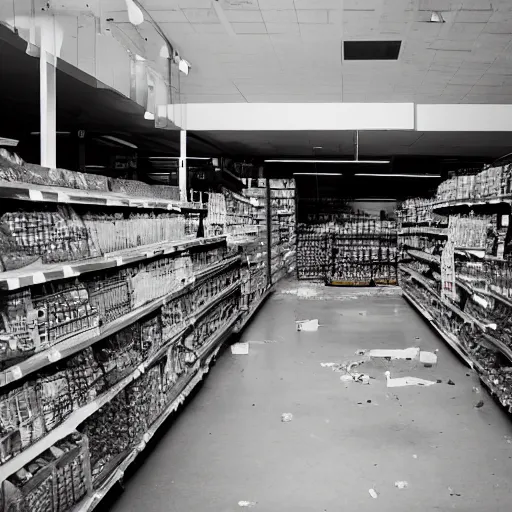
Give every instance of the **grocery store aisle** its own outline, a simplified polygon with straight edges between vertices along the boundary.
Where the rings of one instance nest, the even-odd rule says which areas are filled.
[[[512,422],[483,390],[478,396],[471,389],[478,382],[396,291],[375,296],[362,291],[310,287],[297,293],[300,284],[292,283],[288,293],[279,292],[270,298],[242,338],[251,342],[249,355],[234,356],[228,351],[220,358],[202,388],[133,477],[126,482],[126,488],[111,510],[115,512],[232,512],[243,509],[239,501],[255,502],[254,511],[334,511],[341,510],[407,512],[414,510],[509,511],[512,476]],[[382,362],[363,366],[373,378],[368,385],[340,382],[340,374],[320,366],[321,362],[340,362],[357,358],[355,351],[362,348],[402,348],[419,345],[423,351],[439,348],[439,365],[427,369],[414,362]],[[384,373],[389,367],[393,377],[412,375],[443,382],[431,387],[387,388]],[[318,332],[296,332],[295,319],[319,318],[321,326]],[[281,423],[281,413],[293,413],[293,421]],[[408,488],[399,491],[394,481],[408,481]],[[481,409],[473,407],[482,397],[485,403]],[[373,500],[368,489],[375,489],[379,496]]]

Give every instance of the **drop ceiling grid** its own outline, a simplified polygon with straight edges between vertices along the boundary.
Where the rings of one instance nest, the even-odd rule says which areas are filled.
[[[237,36],[230,38],[212,6],[212,0],[141,0],[145,6],[193,66],[191,75],[181,81],[183,94],[187,101],[210,101],[223,98],[244,101],[288,101],[321,102],[326,101],[361,101],[470,102],[479,103],[493,98],[494,102],[509,103],[512,96],[512,0],[344,0],[220,0],[221,5]],[[403,40],[399,62],[341,63],[341,34],[346,39]],[[427,23],[432,10],[439,10],[447,22],[442,24]],[[194,73],[201,80],[193,80]]]

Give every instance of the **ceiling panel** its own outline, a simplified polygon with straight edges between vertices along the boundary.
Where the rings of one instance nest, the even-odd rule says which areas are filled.
[[[210,84],[226,83],[225,95],[241,101],[273,101],[283,96],[282,74],[286,75],[290,87],[303,87],[296,92],[304,102],[317,102],[342,92],[344,101],[360,98],[364,101],[414,101],[443,102],[485,102],[492,98],[506,103],[512,94],[512,30],[512,0],[218,0],[236,36],[231,35],[212,7],[213,0],[140,0],[184,57],[192,63],[192,74],[181,79],[181,93],[192,101],[201,95],[216,101],[218,88],[213,95]],[[375,61],[357,62],[342,62],[341,46],[344,40],[402,40],[402,48],[397,62],[383,64]],[[255,90],[238,91],[231,81],[244,79],[254,85]],[[432,11],[441,11],[446,23],[429,23]]]

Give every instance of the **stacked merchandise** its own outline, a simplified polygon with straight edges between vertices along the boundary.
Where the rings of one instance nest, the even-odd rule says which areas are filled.
[[[222,193],[209,193],[208,206],[208,215],[205,220],[205,236],[227,235],[229,243],[233,243],[242,242],[248,239],[254,240],[262,235],[262,228],[266,227],[260,224],[255,211],[255,208],[249,199],[223,187]]]
[[[345,215],[352,212],[345,199],[340,198],[320,197],[312,198],[300,197],[299,204],[297,234],[297,274],[299,279],[326,280],[328,269],[332,269],[333,260],[332,245],[332,237],[337,231],[339,220]]]
[[[271,235],[271,275],[272,283],[276,283],[288,274],[294,271],[296,266],[296,251],[295,246],[296,242],[295,189],[295,179],[269,179],[270,191]]]
[[[374,217],[358,214],[348,214],[340,217],[336,222],[335,231],[331,237],[331,249],[333,256],[327,267],[327,281],[334,284],[355,285],[369,285],[372,281],[376,284],[396,284],[396,268],[397,254],[396,223],[392,221],[381,220]]]
[[[208,206],[208,215],[205,221],[205,232],[206,236],[227,235],[228,245],[236,252],[240,252],[242,256],[242,272],[241,277],[242,291],[241,306],[243,310],[248,312],[259,304],[260,300],[268,288],[266,239],[265,188],[254,188],[246,190],[242,196],[223,187],[222,193],[209,193]]]
[[[180,264],[164,279],[157,277],[155,283],[173,282],[181,292],[150,313],[86,347],[67,357],[59,357],[57,352],[50,352],[42,370],[23,373],[0,394],[0,475],[4,464],[16,464],[17,457],[34,447],[34,443],[50,435],[57,440],[70,428],[78,428],[82,435],[76,434],[69,440],[59,442],[44,453],[35,452],[33,461],[9,474],[3,496],[31,506],[27,510],[69,510],[91,490],[91,481],[97,489],[113,471],[133,454],[157,420],[168,409],[190,379],[230,332],[240,313],[240,263],[238,258],[230,258],[208,274],[203,273],[214,257],[219,261],[227,253],[226,245],[210,251],[201,251],[177,257],[189,269],[201,274],[191,288],[183,287]],[[2,316],[25,314],[27,302],[33,301],[37,312],[43,311],[37,332],[46,349],[63,339],[50,334],[61,317],[83,324],[84,318],[76,316],[82,311],[94,316],[96,323],[108,307],[91,308],[87,291],[88,285],[63,283],[57,294],[37,298],[42,291],[29,290],[22,307],[8,295],[2,298],[9,307],[2,311]],[[25,343],[26,333],[10,333],[4,347],[15,348],[19,338]],[[5,349],[2,353],[3,363],[11,366],[12,362]],[[150,285],[142,288],[152,298],[155,294]],[[77,303],[64,302],[66,297],[76,297]],[[152,280],[150,273],[145,279]],[[111,297],[108,304],[116,299]]]
[[[507,165],[495,167],[490,166],[477,174],[466,174],[456,176],[447,180],[440,185],[437,191],[436,198],[436,202],[440,204],[445,203],[467,200],[480,200],[491,199],[496,200],[504,196],[509,196],[512,192],[512,163]]]
[[[39,262],[23,271],[26,277],[11,277],[12,271],[1,276],[4,287],[0,294],[0,504],[7,510],[69,511],[99,500],[127,466],[170,413],[177,407],[198,381],[225,339],[232,333],[240,313],[240,260],[221,239],[181,243],[196,232],[199,222],[173,213],[135,215],[105,207],[109,213],[98,213],[99,207],[53,207],[38,196],[37,208],[16,209],[6,202],[1,233],[3,268],[19,267],[40,258],[53,265],[43,273]],[[143,252],[135,258],[118,256],[110,262],[80,267],[58,264],[77,258],[81,259],[132,248]],[[148,245],[178,238],[180,242],[166,251],[147,251]],[[124,191],[135,194],[145,191],[131,188]]]
[[[4,149],[0,148],[0,182],[23,183],[88,191],[112,192],[134,197],[140,197],[179,202],[180,197],[179,188],[165,185],[149,185],[145,183],[133,180],[114,179],[104,176],[71,171],[63,169],[52,169],[33,164],[26,163],[15,154],[10,153]]]
[[[446,233],[447,241],[442,251],[441,286],[434,285],[427,274],[414,275],[409,267],[401,266],[401,283],[405,295],[438,329],[443,336],[462,357],[477,370],[482,380],[508,409],[512,410],[512,283],[510,267],[511,241],[510,224],[510,208],[503,196],[510,195],[511,166],[491,167],[475,175],[465,175],[452,178],[439,186],[434,212],[438,210],[449,215],[449,226]]]
[[[20,269],[40,259],[43,264],[77,261],[103,256],[108,257],[121,251],[128,256],[135,250],[139,251],[142,246],[162,246],[174,241],[182,241],[194,239],[197,235],[199,224],[199,214],[149,213],[130,213],[126,218],[123,212],[100,213],[87,211],[79,214],[79,209],[64,205],[50,205],[19,208],[7,206],[8,210],[0,214],[0,271]]]

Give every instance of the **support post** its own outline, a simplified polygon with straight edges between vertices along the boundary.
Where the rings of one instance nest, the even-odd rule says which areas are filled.
[[[40,159],[42,167],[56,168],[56,73],[57,55],[60,49],[60,34],[56,34],[55,25],[55,17],[49,16],[45,23],[41,25],[40,66]]]
[[[272,270],[271,266],[272,262],[272,222],[271,199],[270,195],[271,191],[270,186],[270,182],[268,177],[266,177],[266,214],[267,236],[267,280],[268,286],[272,286],[273,282],[272,275]]]
[[[183,201],[187,201],[187,165],[186,130],[180,130],[180,148],[179,171],[179,179],[180,199]]]

